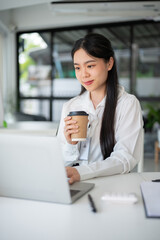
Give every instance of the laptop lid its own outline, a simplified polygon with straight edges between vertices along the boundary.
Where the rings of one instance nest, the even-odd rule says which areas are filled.
[[[4,133],[0,135],[0,196],[20,198],[34,200],[46,201],[50,202],[63,203],[68,204],[73,202],[83,195],[87,192],[94,187],[94,184],[81,182],[73,184],[71,187],[74,193],[77,193],[71,198],[70,190],[62,157],[59,143],[56,137],[46,136],[32,136],[17,134]]]

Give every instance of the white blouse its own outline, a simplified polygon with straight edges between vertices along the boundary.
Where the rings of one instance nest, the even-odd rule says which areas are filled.
[[[115,120],[115,140],[116,142],[113,151],[109,157],[104,160],[101,152],[99,139],[101,126],[101,122],[105,104],[106,96],[95,109],[91,100],[88,90],[81,95],[73,98],[64,104],[62,111],[61,119],[58,133],[58,137],[61,142],[64,161],[70,161],[77,162],[81,165],[76,167],[80,175],[81,180],[84,180],[96,177],[112,175],[117,174],[127,173],[133,169],[139,161],[141,157],[143,146],[143,124],[141,108],[139,102],[135,96],[127,93],[123,87],[119,86],[119,92],[117,105],[116,109]],[[84,160],[79,160],[80,150],[80,143],[74,145],[68,144],[63,133],[64,129],[64,118],[68,115],[70,111],[86,111],[89,115],[89,120],[90,128],[88,128],[87,137],[90,138],[90,144],[88,161]]]

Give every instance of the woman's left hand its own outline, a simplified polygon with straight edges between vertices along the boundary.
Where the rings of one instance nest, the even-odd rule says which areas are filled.
[[[72,167],[66,167],[67,176],[69,179],[69,183],[72,184],[75,182],[81,181],[80,180],[80,175],[76,168]]]

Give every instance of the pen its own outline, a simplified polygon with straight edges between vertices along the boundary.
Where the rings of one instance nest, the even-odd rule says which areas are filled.
[[[160,182],[160,179],[154,179],[156,180],[152,180],[152,182]]]
[[[97,211],[96,206],[95,208],[95,204],[93,200],[93,199],[89,193],[88,196],[89,203],[91,207],[92,211],[96,213]]]

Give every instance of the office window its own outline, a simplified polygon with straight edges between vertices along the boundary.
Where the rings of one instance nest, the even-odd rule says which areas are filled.
[[[86,30],[79,30],[75,31],[70,30],[72,31],[64,31],[56,32],[54,33],[53,44],[53,53],[55,68],[56,69],[55,74],[55,78],[60,78],[58,79],[65,78],[75,78],[75,75],[72,60],[71,55],[71,51],[75,41],[81,37],[85,36],[87,32]]]
[[[79,38],[84,36],[87,32],[84,30],[80,30],[74,31],[76,30],[70,31],[64,31],[56,32],[54,33],[53,42],[53,58],[55,69],[54,68],[53,90],[53,95],[55,99],[52,104],[52,119],[55,121],[59,121],[63,104],[65,102],[72,97],[73,97],[79,94],[81,89],[80,83],[78,81],[75,77],[75,73],[71,56],[71,51],[75,41]]]
[[[136,49],[136,94],[141,97],[160,97],[160,36],[159,27],[160,25],[156,24],[149,23],[149,24],[142,25],[138,25],[134,27],[134,41]]]
[[[70,97],[74,96],[78,94],[80,90],[80,85],[76,78],[75,77],[75,73],[71,56],[71,51],[75,41],[81,37],[83,37],[87,32],[84,30],[79,30],[75,31],[66,31],[56,32],[54,33],[53,44],[53,57],[55,68],[54,82],[53,85],[54,96],[65,97]]]
[[[37,116],[37,120],[39,119],[40,121],[49,119],[51,117],[49,116],[50,110],[49,102],[50,101],[46,100],[28,99],[26,100],[21,100],[20,105],[21,113],[20,117],[24,115],[22,113],[29,115],[28,116],[28,118],[26,115],[26,120],[31,121],[32,121],[36,118],[33,116]],[[25,114],[24,117],[25,119]]]
[[[99,28],[95,28],[94,31],[95,32],[103,35],[109,39],[110,40],[115,53],[117,68],[119,79],[120,84],[124,86],[127,91],[130,91],[130,66],[130,27],[126,26],[117,26],[119,27],[112,26],[114,27]]]
[[[160,70],[159,66],[160,58],[160,34],[159,36],[160,23],[131,23],[102,24],[80,27],[74,27],[59,29],[55,29],[17,33],[18,55],[18,111],[28,114],[39,115],[47,120],[54,121],[59,121],[63,104],[71,98],[79,94],[81,86],[75,76],[71,55],[71,50],[75,41],[90,32],[94,32],[102,34],[108,38],[112,44],[117,62],[117,67],[120,84],[124,86],[127,91],[136,95],[141,102],[143,110],[145,111],[145,106],[142,102],[156,102],[160,101]]]
[[[50,45],[51,39],[51,34],[49,33],[44,32],[42,33],[35,32],[31,33],[25,33],[20,35],[19,38],[19,58],[20,78],[19,82],[20,90],[20,95],[23,96],[33,96],[31,97],[40,96],[50,96],[51,94],[50,88],[51,84],[51,49]]]
[[[88,32],[85,30],[73,30],[68,31],[58,31],[53,33],[52,31],[44,32],[40,32],[24,33],[20,34],[18,39],[19,45],[19,54],[18,58],[19,68],[19,101],[20,99],[19,107],[19,111],[28,114],[38,115],[42,116],[48,120],[59,121],[61,113],[63,103],[73,97],[79,94],[81,89],[80,83],[78,81],[75,77],[75,73],[71,56],[71,50],[75,41],[79,38],[85,35]]]

